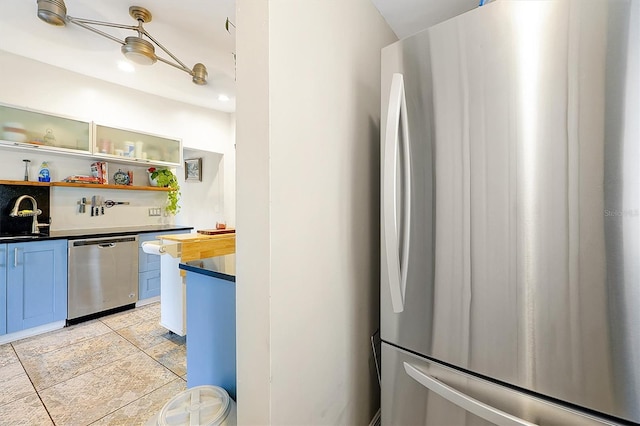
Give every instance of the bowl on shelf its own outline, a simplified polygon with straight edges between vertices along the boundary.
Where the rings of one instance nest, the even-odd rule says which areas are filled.
[[[16,122],[6,122],[3,126],[3,139],[8,141],[23,142],[27,142],[27,134],[25,129],[22,123]]]

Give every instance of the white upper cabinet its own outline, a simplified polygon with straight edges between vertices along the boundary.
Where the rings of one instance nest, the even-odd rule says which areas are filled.
[[[130,163],[142,165],[156,165],[178,167],[182,165],[182,143],[180,139],[165,137],[135,130],[118,128],[17,107],[0,104],[0,146],[25,150],[36,149],[76,155],[88,156],[118,163]]]
[[[11,146],[20,148],[53,150],[78,154],[91,155],[91,126],[89,122],[24,109],[16,108],[0,104],[0,143],[6,146]]]
[[[132,162],[144,164],[154,164],[176,166],[180,166],[182,162],[182,140],[163,137],[157,135],[94,124],[94,141],[93,152],[95,157],[103,158],[114,161],[125,162]]]

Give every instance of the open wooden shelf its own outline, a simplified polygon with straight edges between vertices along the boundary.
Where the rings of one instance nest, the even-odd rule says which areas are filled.
[[[137,190],[160,191],[169,191],[169,188],[163,187],[141,186],[135,186],[107,184],[96,184],[80,183],[58,182],[51,182],[50,185],[53,186],[71,187],[94,188],[108,189],[129,190]]]
[[[15,180],[0,180],[0,184],[11,185],[35,186],[50,186],[50,183],[46,182],[27,181],[19,180],[21,181]]]
[[[104,184],[75,183],[65,182],[44,182],[26,181],[4,180],[0,180],[0,184],[34,186],[49,186],[72,187],[99,189],[135,190],[158,191],[169,191],[169,188],[163,187],[141,186],[135,186]]]

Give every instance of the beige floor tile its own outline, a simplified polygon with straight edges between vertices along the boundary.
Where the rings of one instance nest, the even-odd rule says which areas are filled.
[[[114,314],[101,318],[99,320],[112,329],[117,330],[128,327],[143,322],[153,321],[158,322],[160,315],[160,307],[159,303],[154,303],[142,307]]]
[[[117,330],[123,328],[136,324],[144,320],[141,316],[138,311],[134,310],[122,312],[103,317],[99,319],[102,322],[113,330]]]
[[[20,362],[16,362],[0,367],[0,406],[23,398],[31,394],[35,394],[35,390],[31,383]]]
[[[33,394],[4,405],[0,406],[0,425],[4,426],[35,425],[42,426],[53,425],[50,418],[36,393]]]
[[[173,342],[180,345],[186,345],[186,336],[180,336],[174,333],[170,332],[171,333],[167,333],[164,337]]]
[[[159,412],[162,406],[173,396],[186,388],[186,339],[169,332],[158,324],[160,317],[160,303],[154,303],[146,306],[9,344],[0,346],[0,425],[52,425],[51,418],[55,419],[57,425],[86,425],[97,421],[96,425],[140,425]],[[40,401],[40,397],[49,411],[51,419]],[[39,399],[34,384],[40,395]]]
[[[13,363],[18,361],[18,359],[13,348],[11,344],[7,343],[8,344],[0,345],[0,367]]]
[[[108,364],[137,352],[136,348],[126,340],[114,332],[106,334],[90,339],[53,351],[48,352],[41,355],[27,358],[23,360],[23,364],[36,389],[41,390],[62,382]]]
[[[164,342],[171,338],[172,333],[163,327],[156,321],[144,321],[129,327],[117,330],[118,335],[119,334],[142,350],[144,350]]]
[[[137,353],[112,363],[46,389],[40,392],[41,397],[56,425],[79,425],[94,422],[176,379],[175,374],[163,367],[144,353]]]
[[[146,318],[158,318],[159,320],[161,313],[160,304],[161,303],[157,302],[140,307],[139,310]]]
[[[182,376],[186,374],[186,344],[177,344],[176,342],[168,340],[145,350],[145,352],[157,361],[172,371],[178,376]]]
[[[52,332],[22,340],[12,343],[16,352],[21,359],[32,356],[36,356],[48,352],[92,338],[113,331],[98,320],[88,322],[65,328]]]
[[[186,382],[181,379],[177,379],[169,383],[135,401],[112,413],[92,424],[92,426],[104,426],[108,425],[131,426],[136,426],[143,425],[154,416],[158,414],[166,402],[179,393],[186,389]]]

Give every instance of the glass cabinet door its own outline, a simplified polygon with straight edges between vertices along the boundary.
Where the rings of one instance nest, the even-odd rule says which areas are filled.
[[[28,147],[37,148],[41,147],[47,149],[86,154],[91,154],[90,123],[72,119],[0,104],[0,144],[24,148]]]
[[[95,135],[94,156],[109,158],[117,161],[146,163],[151,164],[164,164],[174,166],[180,166],[182,162],[182,149],[180,140],[134,131],[115,128],[97,124],[94,131]]]

